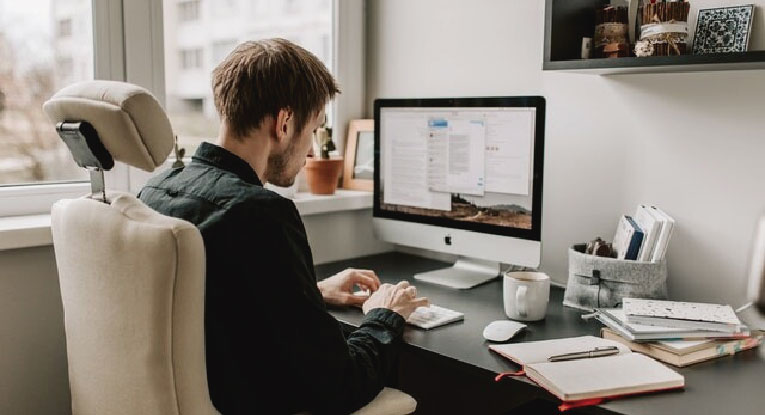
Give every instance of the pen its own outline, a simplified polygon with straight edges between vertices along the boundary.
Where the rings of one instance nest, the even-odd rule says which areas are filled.
[[[576,352],[566,353],[549,357],[548,361],[552,362],[561,361],[572,360],[584,358],[589,358],[613,355],[619,353],[618,347],[614,346],[610,346],[606,347],[597,347],[591,350]]]

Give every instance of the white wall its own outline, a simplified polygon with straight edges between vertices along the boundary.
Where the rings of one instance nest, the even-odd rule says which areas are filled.
[[[71,413],[71,409],[67,370],[66,351],[62,306],[52,246],[35,248],[0,251],[0,414],[7,415],[67,415]]]
[[[567,247],[600,236],[612,240],[618,216],[632,213],[639,202],[657,204],[677,219],[678,225],[669,251],[670,293],[674,298],[742,304],[744,296],[748,250],[757,216],[765,210],[765,127],[765,70],[685,74],[625,75],[616,77],[542,72],[544,13],[544,0],[382,0],[370,0],[368,11],[367,111],[370,116],[373,98],[541,94],[547,98],[542,268],[560,283],[567,280]],[[765,49],[764,0],[759,0],[751,47]],[[692,16],[701,3],[693,1]],[[730,0],[715,0],[719,3],[738,4]]]
[[[372,218],[372,213],[371,209],[358,210],[318,215],[303,216],[303,220],[314,260],[314,264],[318,264],[386,252],[393,250],[393,245],[377,240],[373,234],[371,226]]]

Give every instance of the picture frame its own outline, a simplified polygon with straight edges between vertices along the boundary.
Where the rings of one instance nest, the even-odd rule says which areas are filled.
[[[754,12],[754,4],[704,9],[699,10],[696,28],[694,36],[693,54],[698,55],[716,53],[747,52],[749,46]]]
[[[343,180],[343,188],[354,190],[372,191],[374,178],[374,119],[356,119],[349,122],[348,134],[346,144]]]

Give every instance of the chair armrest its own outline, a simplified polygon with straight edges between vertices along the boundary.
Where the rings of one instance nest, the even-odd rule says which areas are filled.
[[[417,404],[416,400],[409,395],[399,390],[386,387],[368,404],[357,411],[352,415],[408,415],[415,411]]]

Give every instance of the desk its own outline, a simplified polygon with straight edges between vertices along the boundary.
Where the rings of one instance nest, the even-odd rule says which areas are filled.
[[[413,280],[413,275],[419,272],[441,268],[449,265],[442,262],[401,253],[387,253],[316,266],[317,276],[321,279],[350,267],[375,270],[382,282],[394,283],[404,279],[417,285],[419,295],[428,297],[432,302],[465,313],[464,321],[427,331],[409,326],[405,329],[404,338],[406,345],[402,353],[402,372],[410,364],[422,363],[431,378],[444,383],[443,377],[452,372],[455,381],[461,379],[463,383],[458,390],[465,390],[463,400],[471,400],[478,391],[487,392],[478,401],[488,403],[471,406],[481,414],[504,413],[520,402],[541,399],[556,403],[555,397],[524,378],[514,378],[495,383],[492,378],[498,373],[517,370],[513,363],[488,350],[488,342],[482,338],[482,330],[489,322],[506,318],[503,309],[501,280],[496,280],[466,291],[456,290]],[[678,370],[686,378],[686,391],[662,393],[612,401],[599,406],[584,409],[581,413],[632,414],[761,414],[765,409],[765,346]],[[540,322],[529,323],[527,329],[512,341],[530,341],[587,335],[599,336],[600,322],[581,320],[582,311],[562,306],[563,290],[553,286],[546,319]],[[333,309],[331,314],[348,327],[358,327],[363,317],[360,309]],[[439,396],[427,396],[411,392],[426,410],[430,401],[447,400],[451,391],[439,387]],[[401,388],[408,391],[406,373],[401,374]],[[416,380],[411,386],[417,388]]]

